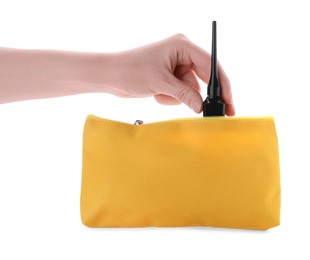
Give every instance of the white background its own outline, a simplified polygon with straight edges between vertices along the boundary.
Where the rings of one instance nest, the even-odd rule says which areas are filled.
[[[147,122],[174,118],[198,116],[184,105],[170,107],[157,104],[152,98],[142,99],[123,99],[104,94],[87,94],[52,99],[28,101],[0,105],[0,259],[109,259],[208,259],[284,259],[310,259],[309,245],[310,221],[309,200],[310,196],[309,137],[309,126],[308,109],[310,44],[309,35],[310,15],[307,1],[170,1],[158,1],[111,1],[33,1],[0,0],[0,46],[5,47],[102,52],[111,52],[129,49],[168,37],[176,33],[183,33],[194,42],[207,50],[211,49],[211,21],[218,20],[218,57],[231,81],[238,116],[247,116],[273,115],[276,121],[280,147],[282,187],[282,217],[280,226],[265,232],[208,228],[181,228],[105,229],[90,229],[83,226],[80,221],[79,206],[83,124],[88,113],[103,117],[131,123],[138,118]],[[206,86],[202,85],[204,98]]]

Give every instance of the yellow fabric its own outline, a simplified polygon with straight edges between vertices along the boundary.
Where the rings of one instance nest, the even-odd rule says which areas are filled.
[[[164,227],[187,226],[205,226],[256,229],[264,230],[279,225],[280,217],[280,179],[277,137],[273,117],[249,118],[225,117],[177,119],[141,125],[135,125],[103,119],[89,114],[84,127],[81,202],[81,217],[84,224],[90,227],[138,227],[153,226]]]

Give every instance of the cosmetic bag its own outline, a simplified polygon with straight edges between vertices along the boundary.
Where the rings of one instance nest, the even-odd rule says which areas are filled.
[[[274,120],[270,117],[245,118],[239,117],[213,117],[176,119],[146,124],[131,124],[104,119],[90,114],[85,121],[83,140],[82,182],[80,204],[82,224],[91,227],[151,227],[210,226],[214,227],[256,229],[264,230],[280,225],[280,177],[278,143]]]

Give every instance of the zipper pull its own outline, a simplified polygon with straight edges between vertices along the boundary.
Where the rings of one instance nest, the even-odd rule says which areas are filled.
[[[142,125],[144,122],[141,120],[136,120],[134,123],[134,125]]]

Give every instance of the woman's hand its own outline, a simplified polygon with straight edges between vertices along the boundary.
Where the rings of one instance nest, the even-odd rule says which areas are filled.
[[[202,49],[195,45],[183,35],[177,35],[155,43],[131,50],[117,53],[98,53],[45,50],[27,50],[8,48],[0,48],[0,103],[32,99],[54,97],[83,93],[96,92],[110,93],[122,97],[143,97],[154,96],[159,103],[166,104],[178,104],[183,102],[199,114],[202,110],[202,98],[200,94],[200,88],[196,76],[208,84],[210,73],[210,55]],[[226,114],[231,116],[235,113],[232,99],[230,83],[223,69],[219,66],[219,76],[222,88],[222,94],[226,107]]]
[[[195,45],[183,35],[176,35],[167,39],[148,45],[121,53],[115,54],[114,70],[111,74],[109,92],[115,95],[123,97],[142,97],[153,96],[160,104],[179,104],[183,102],[191,108],[197,113],[202,112],[202,98],[200,94],[200,87],[196,75],[208,85],[210,74],[210,67],[211,59],[209,54],[199,47]],[[219,68],[219,74],[222,90],[223,99],[226,104],[226,114],[230,116],[235,114],[231,91],[230,82],[220,65]]]

